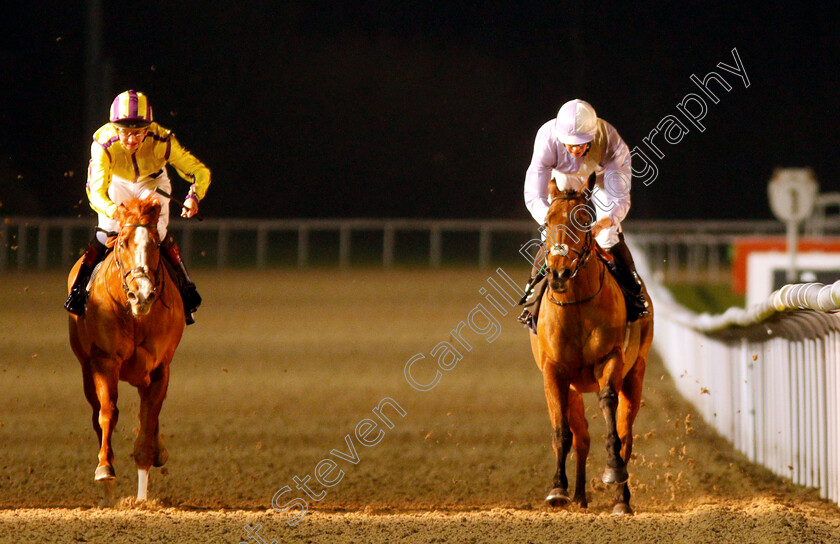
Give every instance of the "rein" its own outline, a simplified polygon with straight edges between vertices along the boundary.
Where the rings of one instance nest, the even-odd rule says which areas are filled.
[[[586,298],[572,301],[558,301],[554,299],[552,295],[553,291],[549,287],[548,300],[552,303],[558,306],[564,306],[582,303],[587,302],[593,299],[599,295],[602,290],[604,283],[605,275],[605,271],[606,267],[604,265],[601,269],[599,283],[599,287],[597,291],[592,295]]]
[[[591,235],[591,229],[586,234],[583,247],[579,250],[567,246],[568,251],[572,251],[578,255],[573,261],[573,269],[571,274],[568,279],[570,280],[574,278],[580,270],[585,267],[592,253],[592,242],[593,238]]]

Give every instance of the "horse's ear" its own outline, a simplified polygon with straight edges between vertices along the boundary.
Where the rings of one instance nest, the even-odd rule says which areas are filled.
[[[154,211],[155,223],[159,217],[162,207],[160,200],[156,199],[154,199],[154,201],[152,205],[152,210],[155,210]]]
[[[150,217],[152,222],[156,222],[158,220],[162,207],[161,201],[152,194],[146,197],[143,203],[143,215]]]
[[[114,213],[114,218],[118,223],[122,224],[124,221],[125,213],[128,211],[124,204],[120,203],[117,207],[116,211]]]
[[[596,183],[596,173],[592,172],[589,177],[587,183],[588,194],[591,195],[594,190]]]
[[[559,189],[557,188],[557,184],[555,179],[556,178],[552,177],[549,183],[549,195],[550,199],[552,199],[558,197],[560,193]]]

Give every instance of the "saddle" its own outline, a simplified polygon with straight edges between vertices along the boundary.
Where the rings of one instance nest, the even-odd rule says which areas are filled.
[[[113,250],[116,240],[116,236],[110,236],[106,242],[106,247],[101,256],[99,261],[94,267],[91,273],[85,289],[87,294],[89,295],[93,284],[106,258]]]
[[[612,272],[614,265],[614,257],[610,254],[597,243],[593,244],[594,248],[593,251],[597,257],[607,265],[608,269]]]

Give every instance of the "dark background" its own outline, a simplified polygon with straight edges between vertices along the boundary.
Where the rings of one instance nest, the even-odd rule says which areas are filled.
[[[180,0],[176,2],[103,2],[101,18],[91,18],[87,2],[44,2],[4,14],[2,40],[0,215],[92,215],[83,192],[91,132],[106,121],[110,101],[128,87],[148,93],[158,122],[175,132],[181,142],[213,170],[213,183],[201,210],[209,217],[310,217],[529,218],[522,199],[522,185],[537,129],[569,98],[583,98],[617,128],[632,149],[668,114],[680,117],[675,105],[697,89],[688,78],[718,71],[733,87],[730,92],[719,91],[720,104],[708,102],[705,133],[692,129],[678,145],[663,144],[658,177],[650,186],[634,184],[632,219],[771,218],[765,187],[776,166],[813,166],[823,192],[837,190],[839,34],[828,4],[786,4],[747,9],[706,2],[697,5],[534,2],[513,3],[487,2],[232,2],[220,4]],[[734,66],[731,50],[737,48],[751,85],[716,67],[720,61]],[[101,22],[100,56],[95,54],[93,20]],[[185,194],[187,186],[173,177],[176,194]]]

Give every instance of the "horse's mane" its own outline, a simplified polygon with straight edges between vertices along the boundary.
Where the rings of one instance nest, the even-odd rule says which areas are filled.
[[[156,223],[160,213],[160,203],[154,198],[147,198],[145,199],[131,199],[124,202],[120,205],[121,213],[118,219],[123,224],[130,221],[143,224]]]
[[[550,207],[554,202],[560,201],[564,203],[557,208],[551,207],[546,218],[547,222],[549,216],[555,216],[559,215],[561,222],[571,221],[571,214],[578,213],[578,206],[575,202],[583,202],[591,218],[585,222],[595,221],[596,216],[596,212],[584,193],[568,188],[560,190],[555,187],[551,190],[549,203]],[[572,221],[573,224],[579,227],[581,226]]]
[[[159,201],[153,197],[149,197],[144,199],[131,199],[124,202],[119,205],[115,213],[114,218],[123,226],[127,224],[142,225],[149,226],[153,232],[155,237],[158,237],[157,229],[157,225],[161,209],[161,205]]]
[[[553,199],[558,199],[569,200],[579,198],[583,195],[577,191],[572,189],[566,189],[562,190],[558,190],[558,195]]]

